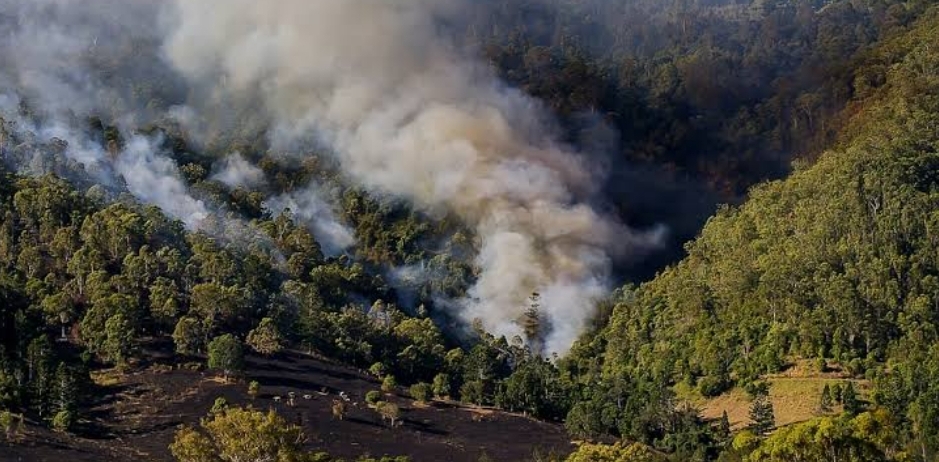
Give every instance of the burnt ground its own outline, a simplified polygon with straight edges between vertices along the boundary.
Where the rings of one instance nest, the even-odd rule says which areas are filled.
[[[276,410],[288,420],[302,425],[308,440],[307,449],[326,451],[337,457],[352,458],[361,456],[406,455],[416,462],[476,462],[484,454],[499,462],[528,461],[534,452],[568,454],[573,448],[562,426],[487,409],[471,408],[448,402],[415,405],[403,392],[385,396],[385,400],[395,402],[401,409],[402,425],[392,428],[364,403],[366,392],[379,389],[379,382],[365,373],[292,351],[275,358],[249,357],[245,380],[227,384],[211,373],[157,364],[127,374],[99,373],[95,379],[99,384],[98,402],[85,412],[73,435],[58,434],[34,425],[28,425],[26,435],[14,445],[0,441],[0,461],[109,462],[172,461],[168,448],[178,425],[196,424],[211,408],[216,398],[223,397],[230,403]],[[341,422],[333,417],[331,407],[339,392],[344,392],[350,399],[347,416]],[[261,386],[259,397],[252,400],[246,393],[248,380],[257,380]],[[286,403],[289,391],[296,393],[295,406]]]

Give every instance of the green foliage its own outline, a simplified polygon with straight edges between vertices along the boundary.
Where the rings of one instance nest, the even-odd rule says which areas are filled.
[[[376,410],[384,421],[388,421],[391,427],[395,427],[397,422],[400,417],[400,410],[398,406],[391,402],[381,401],[375,404]]]
[[[376,405],[382,398],[382,393],[377,390],[372,390],[367,392],[365,398],[366,402],[370,405]]]
[[[409,392],[412,398],[417,401],[423,403],[429,401],[432,396],[432,389],[431,385],[427,383],[422,382],[413,385],[410,387]]]
[[[185,426],[179,429],[169,447],[174,459],[179,462],[223,462],[246,461],[307,462],[341,462],[345,459],[335,458],[326,453],[318,452],[306,453],[302,448],[305,438],[300,427],[290,424],[282,417],[272,411],[262,412],[250,408],[228,407],[201,420],[199,427]],[[408,462],[409,458],[401,456],[397,457],[385,456],[378,458],[365,456],[355,459],[359,462]]]
[[[381,362],[376,362],[369,367],[369,372],[377,378],[382,379],[387,370],[387,368]]]
[[[499,407],[512,411],[520,411],[541,418],[563,418],[568,411],[564,397],[566,392],[560,385],[560,378],[557,370],[548,362],[539,358],[530,358],[525,360],[503,381],[496,394],[495,401]]]
[[[450,376],[445,373],[440,373],[434,376],[432,387],[433,395],[438,398],[444,398],[450,396],[451,387]]]
[[[468,381],[463,384],[460,390],[460,396],[462,401],[469,404],[482,405],[485,401],[484,386],[481,381],[476,380],[474,381]]]
[[[391,375],[387,375],[382,381],[381,390],[386,393],[391,393],[395,392],[397,385],[396,379]]]
[[[593,444],[583,444],[579,446],[577,450],[566,459],[567,462],[665,462],[669,460],[667,456],[645,445],[638,443],[628,444],[618,443],[613,445]]]
[[[568,413],[565,419],[565,426],[568,432],[572,437],[583,440],[591,440],[606,433],[608,427],[604,423],[602,418],[601,409],[596,403],[588,401],[583,401],[575,404]]]
[[[732,383],[726,378],[710,376],[706,376],[698,379],[698,389],[702,396],[707,397],[712,397],[717,396],[729,389]]]
[[[231,407],[222,410],[203,420],[198,428],[184,427],[177,431],[170,449],[174,457],[181,462],[198,462],[256,460],[275,460],[279,462],[299,462],[305,458],[300,448],[304,438],[299,427],[291,425],[272,411],[265,413],[248,409]]]
[[[752,386],[765,374],[783,371],[796,359],[826,358],[853,377],[874,378],[870,406],[860,400],[853,381],[830,388],[831,401],[845,404],[845,418],[863,415],[880,404],[903,423],[897,427],[922,460],[929,460],[938,448],[924,416],[938,415],[933,382],[937,378],[933,359],[939,339],[939,320],[933,308],[939,303],[936,210],[939,199],[939,183],[934,176],[939,137],[931,122],[939,112],[939,74],[930,71],[939,65],[939,11],[933,7],[865,52],[847,73],[869,84],[855,91],[836,143],[816,160],[800,163],[789,178],[753,187],[744,205],[722,207],[687,248],[687,257],[641,286],[616,294],[612,315],[599,340],[585,338],[564,366],[575,372],[581,393],[568,416],[568,428],[586,437],[611,435],[666,447],[667,435],[694,435],[671,425],[674,406],[664,393],[649,393],[661,384],[697,383],[702,394],[717,394],[733,379],[753,394]],[[757,396],[753,410],[756,436],[762,437],[773,427],[768,400]],[[737,453],[741,457],[755,445],[752,441]],[[771,460],[819,460],[786,456]]]
[[[862,404],[858,396],[853,382],[848,381],[843,388],[842,395],[842,405],[843,403],[845,413],[851,416],[859,414],[862,409]]]
[[[204,345],[204,333],[202,324],[196,319],[188,316],[179,319],[176,325],[172,335],[175,345],[176,352],[185,355],[193,355],[199,353]]]
[[[217,414],[222,412],[228,408],[228,404],[227,400],[223,397],[219,397],[215,399],[212,407],[209,412],[211,415]]]
[[[74,418],[71,412],[67,410],[59,410],[53,417],[51,424],[53,429],[58,432],[68,432],[74,424]]]
[[[128,358],[134,350],[134,332],[130,323],[123,315],[119,313],[108,319],[105,324],[105,330],[106,336],[102,350],[105,356],[111,361],[120,367],[125,366]]]
[[[271,318],[263,318],[259,326],[250,332],[247,337],[247,344],[256,352],[263,355],[271,355],[281,351],[283,341],[277,327]]]
[[[750,428],[756,435],[764,435],[770,432],[775,426],[775,418],[773,405],[768,396],[769,395],[760,395],[755,398],[752,403],[750,408],[749,415],[751,422]]]
[[[834,402],[831,390],[827,382],[823,388],[820,398],[819,405],[819,409],[822,413],[826,413],[831,411]]]
[[[260,385],[256,380],[252,380],[249,384],[247,391],[248,395],[255,400],[260,393]]]
[[[832,417],[823,417],[808,422],[792,425],[779,430],[755,447],[745,459],[749,462],[777,462],[800,460],[842,460],[860,462],[866,461],[875,462],[908,460],[897,439],[899,429],[889,412],[881,411],[872,413],[864,413],[852,419]]]
[[[242,343],[231,334],[226,334],[215,338],[208,344],[208,367],[214,369],[223,371],[226,377],[232,374],[242,371],[244,366],[244,355]]]
[[[4,437],[7,442],[16,442],[23,433],[24,431],[24,416],[21,414],[18,415],[6,410],[0,410],[0,429],[2,429],[4,433]]]

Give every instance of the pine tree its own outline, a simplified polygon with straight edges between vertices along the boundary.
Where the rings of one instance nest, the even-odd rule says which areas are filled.
[[[72,372],[66,367],[65,363],[60,363],[57,368],[55,378],[56,395],[55,398],[55,407],[54,411],[58,412],[65,411],[72,413],[76,410],[78,397],[78,392],[76,382]]]
[[[758,435],[764,435],[770,432],[775,426],[775,418],[773,406],[767,394],[761,394],[754,399],[751,406],[749,416],[752,422],[750,429]]]
[[[860,413],[862,409],[862,405],[857,395],[853,382],[848,381],[843,388],[842,399],[845,413],[852,416]]]
[[[717,437],[718,441],[722,443],[730,441],[732,434],[732,429],[728,414],[726,410],[723,412],[717,428]]]
[[[831,394],[833,401],[841,405],[843,401],[843,386],[839,383],[835,383],[831,389]]]
[[[819,410],[823,413],[830,412],[832,407],[833,401],[831,390],[828,384],[826,383],[823,388],[820,398],[819,406]]]
[[[540,293],[534,292],[529,299],[529,306],[526,310],[522,318],[521,322],[524,334],[528,343],[531,348],[533,353],[540,354],[543,346],[542,336],[545,329],[543,317],[540,311]]]

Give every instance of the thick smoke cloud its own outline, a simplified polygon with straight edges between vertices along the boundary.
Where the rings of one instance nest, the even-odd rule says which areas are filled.
[[[260,101],[273,124],[272,142],[289,145],[312,136],[323,147],[335,153],[346,174],[369,189],[402,198],[429,212],[452,211],[476,229],[480,242],[479,279],[461,304],[465,320],[479,319],[490,332],[512,336],[521,333],[519,321],[533,292],[541,293],[547,352],[566,352],[591,315],[594,302],[607,292],[611,260],[656,245],[659,235],[636,233],[588,205],[600,177],[575,152],[553,140],[550,122],[537,102],[501,84],[485,67],[463,55],[440,31],[441,19],[454,20],[464,6],[460,0],[284,0],[272,3],[243,0],[178,1],[166,20],[170,30],[164,52],[177,69],[198,86],[215,88],[218,96]]]
[[[96,182],[112,187],[123,187],[143,202],[157,205],[169,215],[181,220],[191,229],[197,229],[210,212],[205,204],[191,195],[180,177],[176,164],[161,151],[159,136],[148,137],[135,134],[136,125],[157,116],[132,94],[131,87],[123,84],[151,73],[167,72],[166,66],[154,65],[153,61],[112,63],[121,70],[118,76],[97,73],[95,68],[122,54],[116,48],[138,41],[158,43],[159,37],[154,21],[160,10],[149,1],[120,1],[72,2],[61,0],[11,1],[3,0],[0,5],[4,14],[0,19],[0,30],[4,38],[0,50],[0,94],[5,102],[0,108],[12,139],[28,140],[34,154],[31,159],[15,159],[15,152],[7,152],[15,168],[25,173],[46,174],[46,153],[37,146],[62,143],[65,157],[81,166],[82,170]],[[89,133],[87,124],[90,117],[102,118],[118,125],[125,140],[122,146],[107,146]],[[23,101],[28,107],[28,115],[21,112]]]
[[[62,0],[0,0],[0,107],[7,128],[0,142],[22,171],[49,172],[42,158],[29,159],[29,149],[11,149],[11,139],[50,144],[65,141],[64,155],[98,183],[128,191],[185,222],[190,229],[222,229],[224,235],[254,236],[245,224],[193,196],[157,135],[140,135],[140,126],[170,119],[204,143],[228,129],[246,133],[267,132],[274,151],[315,149],[333,153],[347,178],[376,193],[404,200],[431,214],[455,213],[477,232],[479,275],[465,300],[447,300],[468,323],[478,319],[493,333],[510,336],[521,334],[520,321],[534,292],[540,293],[546,352],[565,352],[593,314],[594,302],[609,291],[611,263],[644,252],[660,243],[660,232],[636,233],[592,205],[604,179],[596,163],[586,163],[574,149],[557,141],[552,119],[538,102],[498,81],[487,66],[463,51],[449,34],[471,6],[467,0],[282,0],[271,2],[240,0],[96,0],[85,2]],[[341,224],[316,184],[266,201],[265,206],[272,212],[286,211],[311,228],[327,254],[340,254],[355,244],[352,232]],[[236,153],[216,163],[212,178],[233,187],[264,187],[263,173]],[[91,116],[118,127],[124,143],[110,146],[87,128]],[[29,114],[21,113],[21,98],[28,103]],[[159,81],[158,91],[141,84]]]

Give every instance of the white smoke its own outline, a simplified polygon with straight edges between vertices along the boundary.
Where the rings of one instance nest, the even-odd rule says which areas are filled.
[[[264,205],[267,210],[277,214],[289,211],[295,220],[308,227],[316,240],[321,246],[323,254],[327,256],[337,256],[355,244],[355,239],[353,231],[338,221],[332,209],[326,201],[322,199],[320,191],[313,186],[311,186],[303,190],[295,193],[285,194],[266,201]]]
[[[121,184],[143,202],[156,205],[169,215],[182,221],[191,229],[196,229],[209,214],[206,204],[192,196],[179,174],[176,164],[160,150],[161,137],[135,135],[135,127],[147,117],[146,101],[136,101],[128,89],[109,80],[117,78],[160,78],[160,67],[150,63],[114,62],[113,57],[121,54],[115,50],[127,44],[126,37],[134,37],[141,41],[157,39],[154,23],[158,11],[151,2],[136,0],[100,0],[92,2],[72,2],[61,0],[0,0],[0,6],[7,17],[0,17],[0,31],[4,38],[0,46],[0,101],[0,117],[11,123],[13,135],[30,140],[37,145],[64,141],[66,145],[63,155],[81,165],[96,182],[112,185]],[[88,119],[93,116],[103,117],[122,128],[123,147],[106,147],[88,134]],[[33,173],[45,173],[45,155],[38,150],[32,159],[24,159],[19,169]],[[29,116],[20,113],[21,96],[26,99],[30,112]],[[111,74],[98,72],[97,65],[114,67]]]
[[[282,0],[271,3],[252,0],[178,0],[167,22],[171,29],[165,49],[168,59],[193,82],[217,88],[218,95],[260,100],[275,125],[275,142],[290,143],[313,136],[335,153],[345,173],[371,190],[403,198],[428,211],[450,210],[475,228],[482,243],[477,263],[482,272],[469,297],[460,303],[467,321],[478,318],[491,332],[512,336],[521,332],[518,322],[533,292],[542,293],[541,309],[551,328],[546,340],[547,352],[566,352],[593,313],[595,302],[607,292],[612,257],[657,244],[658,234],[638,234],[591,208],[587,203],[599,180],[575,152],[555,141],[539,103],[505,86],[484,67],[463,57],[439,31],[438,17],[455,18],[462,6],[462,0]]]
[[[235,153],[226,157],[215,165],[216,170],[211,178],[224,184],[230,187],[255,187],[265,184],[265,179],[264,172],[258,167],[250,163],[239,153]]]
[[[191,196],[186,185],[181,179],[176,164],[164,155],[159,153],[159,140],[134,135],[129,141],[115,162],[115,166],[126,182],[128,190],[143,202],[156,205],[168,215],[182,221],[190,229],[198,229],[203,220],[210,214],[203,202]]]

